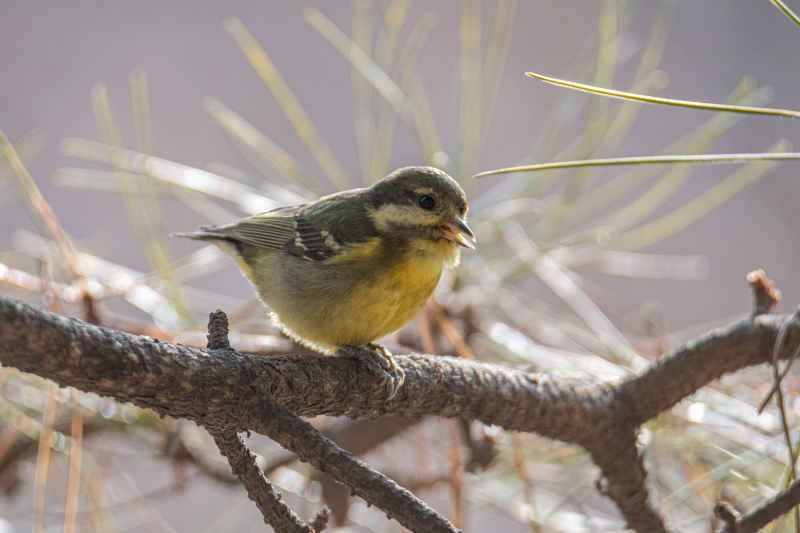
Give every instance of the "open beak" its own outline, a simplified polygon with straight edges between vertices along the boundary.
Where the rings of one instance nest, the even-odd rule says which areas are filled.
[[[463,219],[456,217],[454,221],[443,224],[442,227],[445,239],[461,246],[471,249],[475,249],[477,241],[472,231]]]

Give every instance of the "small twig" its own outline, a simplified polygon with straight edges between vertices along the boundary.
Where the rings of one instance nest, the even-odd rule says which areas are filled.
[[[84,312],[84,317],[87,322],[100,325],[103,322],[98,309],[98,303],[89,290],[82,290],[82,301]]]
[[[470,453],[465,463],[465,471],[472,473],[487,468],[494,460],[498,456],[498,451],[495,439],[484,431],[481,437],[475,438],[472,433],[471,429],[472,421],[463,418],[459,420],[463,441]]]
[[[425,353],[436,353],[436,342],[432,325],[431,308],[429,304],[420,315],[419,326],[420,336],[420,340],[422,348]]]
[[[330,511],[327,507],[323,507],[309,524],[312,529],[316,533],[322,532],[327,526],[330,518]]]
[[[475,354],[465,341],[452,322],[446,315],[445,310],[437,301],[431,299],[430,306],[431,313],[441,331],[455,348],[459,356],[468,359],[476,359]]]
[[[450,444],[449,448],[450,470],[447,480],[450,486],[452,495],[452,521],[454,526],[458,528],[463,527],[463,462],[460,447],[460,440],[455,421],[447,420],[446,422],[450,435]],[[442,321],[443,315],[441,307],[433,298],[429,303],[427,308],[420,321],[421,339],[424,350],[430,353],[440,353],[439,346],[433,333],[433,319],[441,330],[444,334],[444,328],[449,326],[453,329],[451,323]],[[467,348],[470,354],[472,352]]]
[[[753,317],[770,312],[770,310],[780,302],[782,292],[775,287],[773,281],[766,276],[764,269],[760,268],[747,273],[746,279],[753,291],[755,301],[752,313]]]
[[[755,533],[774,520],[790,511],[794,507],[800,504],[800,480],[793,483],[784,491],[764,502],[757,508],[742,516],[737,518],[733,524],[726,520],[726,526],[722,529],[720,533]],[[719,503],[715,509],[715,514],[720,506]]]
[[[774,361],[772,366],[774,385],[775,389],[776,403],[780,413],[781,422],[789,456],[791,471],[791,477],[793,481],[796,477],[796,472],[795,465],[796,459],[790,433],[790,430],[785,409],[785,405],[778,367],[777,361]]]
[[[70,435],[71,439],[69,458],[69,473],[66,500],[66,506],[64,522],[64,533],[75,533],[76,529],[76,522],[80,500],[80,484],[82,464],[84,423],[84,418],[79,405],[81,393],[73,389],[71,394],[73,407]]]
[[[218,309],[209,315],[207,342],[207,348],[210,350],[231,350],[228,338],[229,329],[227,316],[222,310]]]
[[[725,531],[731,533],[739,533],[738,522],[742,515],[728,502],[720,501],[715,506],[713,511],[715,516],[725,523]]]
[[[34,484],[34,512],[35,520],[33,529],[35,533],[44,532],[44,520],[48,475],[51,463],[54,426],[58,406],[57,389],[56,384],[48,384],[45,396],[42,417],[42,429],[39,436]],[[60,303],[51,289],[50,283],[52,278],[49,263],[44,261],[39,262],[40,275],[43,281],[41,295],[44,303],[51,311],[61,312]]]
[[[407,473],[395,472],[390,472],[391,477],[398,480],[401,485],[407,487],[415,493],[431,489],[439,485],[449,484],[451,476],[449,472],[432,472],[419,475],[404,477]]]
[[[529,509],[524,515],[524,519],[529,525],[531,529],[531,533],[540,533],[540,529],[536,517],[536,506],[534,496],[534,483],[532,478],[528,471],[523,451],[523,443],[520,435],[516,434],[511,434],[512,454],[512,463],[517,476],[523,483],[523,500]]]
[[[22,270],[9,267],[7,264],[0,263],[0,284],[9,286],[13,288],[36,293],[42,292],[47,282],[39,277]],[[60,300],[72,303],[81,301],[82,295],[82,290],[74,284],[67,284],[52,282],[49,288],[57,295]]]
[[[39,436],[34,483],[34,524],[33,531],[37,533],[44,532],[44,522],[47,482],[51,459],[53,428],[58,403],[57,398],[58,386],[50,382],[47,387],[44,410],[42,416],[42,430]]]
[[[779,356],[785,340],[789,319],[782,326],[773,347],[771,364],[773,380],[773,387],[768,395],[767,400],[774,394],[776,398],[776,404],[779,410],[782,428],[789,458],[789,469],[792,481],[796,480],[796,457],[789,427],[782,388],[782,377],[786,374],[781,374],[779,366]],[[752,318],[766,313],[780,301],[780,291],[775,288],[773,282],[767,278],[764,269],[756,269],[747,274],[747,280],[753,290],[755,299],[755,306],[752,314]],[[795,530],[800,533],[800,513],[796,507],[794,511],[795,519]],[[766,401],[760,405],[759,414],[766,405]],[[792,319],[797,318],[797,313],[792,315]],[[787,368],[791,365],[791,361],[786,364]]]
[[[777,365],[777,359],[784,342],[788,329],[792,322],[797,320],[800,315],[800,309],[799,309],[784,319],[773,346],[772,358],[773,364]],[[780,373],[779,377],[761,403],[758,408],[757,413],[761,414],[775,393],[785,377],[788,373],[793,363],[800,354],[800,344],[792,355],[788,358],[783,371]]]
[[[450,465],[449,484],[451,488],[452,496],[452,519],[454,526],[459,528],[464,527],[464,499],[463,460],[461,450],[461,441],[456,420],[448,420],[446,421],[448,427],[450,439],[449,452]]]

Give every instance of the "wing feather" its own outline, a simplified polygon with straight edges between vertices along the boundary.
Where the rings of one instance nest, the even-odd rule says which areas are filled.
[[[322,261],[336,255],[340,247],[338,243],[330,233],[312,223],[305,212],[306,205],[285,207],[250,217],[230,226],[214,229],[223,231],[227,236],[247,244],[264,248],[282,250],[290,254],[309,260]]]
[[[231,235],[246,243],[261,247],[279,249],[284,247],[288,241],[294,239],[296,227],[294,216],[283,216],[265,215],[249,218],[241,221],[231,228]]]

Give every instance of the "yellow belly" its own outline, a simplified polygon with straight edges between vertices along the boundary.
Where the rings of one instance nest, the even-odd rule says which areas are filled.
[[[341,323],[348,323],[348,338],[340,339],[342,344],[363,344],[384,336],[399,329],[413,318],[422,308],[438,284],[442,270],[442,263],[420,258],[413,258],[405,262],[373,284],[366,283],[357,287],[346,309],[342,309]]]
[[[305,311],[283,309],[267,301],[273,308],[273,320],[290,336],[300,343],[320,352],[330,354],[343,345],[361,345],[374,341],[399,329],[413,318],[424,305],[438,284],[445,261],[439,254],[410,254],[405,259],[378,277],[373,276],[352,282],[346,291],[337,298],[327,301],[323,298],[307,304]]]
[[[419,312],[438,284],[444,265],[456,265],[459,257],[458,248],[447,242],[411,242],[404,252],[377,249],[380,241],[371,246],[361,246],[355,253],[341,254],[322,264],[314,264],[281,251],[267,252],[260,248],[245,262],[242,257],[236,257],[240,267],[256,288],[265,304],[272,310],[272,319],[285,333],[300,343],[322,353],[333,354],[341,345],[363,345],[398,330]]]

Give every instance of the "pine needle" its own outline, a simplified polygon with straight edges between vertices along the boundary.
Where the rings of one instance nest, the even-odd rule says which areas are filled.
[[[772,108],[741,106],[658,97],[594,86],[547,76],[527,71],[524,75],[558,86],[609,97],[636,101],[704,110],[715,111],[733,112],[749,114],[778,116],[794,118],[800,118],[800,111]]]

